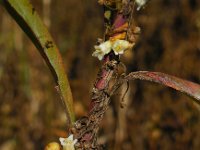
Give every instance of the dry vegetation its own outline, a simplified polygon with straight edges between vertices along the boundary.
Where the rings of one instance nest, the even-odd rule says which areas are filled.
[[[65,115],[59,102],[59,97],[55,89],[54,82],[47,67],[33,45],[5,11],[1,7],[0,12],[0,73],[0,150],[14,150],[22,149],[31,150],[42,149],[47,142],[54,141],[58,141],[58,137],[65,136]],[[111,105],[102,123],[99,142],[104,143],[111,149],[120,150],[127,150],[131,149],[142,150],[146,149],[153,150],[159,149],[166,150],[172,149],[175,150],[200,150],[200,122],[199,113],[188,97],[177,93],[168,88],[138,81],[131,85],[125,99],[127,103],[124,109],[119,108],[119,98],[123,93],[115,96],[112,100]],[[195,82],[200,84],[200,0],[151,0],[146,8],[135,14],[136,22],[141,28],[142,32],[135,48],[132,52],[127,52],[122,60],[127,65],[128,71],[145,70],[151,70],[163,72],[178,76]],[[33,1],[36,9],[44,19],[50,22],[49,29],[60,49],[66,65],[66,70],[69,76],[75,102],[75,110],[77,118],[84,115],[87,111],[89,103],[90,91],[97,73],[99,60],[91,56],[95,42],[97,37],[102,37],[103,31],[103,12],[101,7],[93,0],[84,0],[86,1],[74,0],[60,1],[52,0],[51,2],[49,15],[45,13],[48,7],[38,0]],[[126,89],[126,84],[122,89]]]

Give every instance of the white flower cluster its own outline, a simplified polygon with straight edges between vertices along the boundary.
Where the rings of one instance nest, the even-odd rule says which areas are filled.
[[[138,7],[137,8],[138,12],[140,9],[140,8],[144,6],[148,0],[135,0],[136,3]]]
[[[132,44],[125,40],[117,40],[113,41],[107,40],[109,41],[106,41],[97,46],[97,45],[94,46],[95,50],[95,52],[91,55],[95,57],[96,57],[100,60],[102,60],[104,56],[113,50],[115,54],[116,55],[123,54],[125,50],[132,48],[133,44]]]
[[[77,143],[77,139],[74,140],[73,138],[73,134],[72,134],[67,138],[59,138],[60,141],[62,146],[63,146],[63,150],[75,150],[74,144],[75,145]]]

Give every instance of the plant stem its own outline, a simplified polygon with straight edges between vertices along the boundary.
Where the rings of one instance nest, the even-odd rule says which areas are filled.
[[[108,55],[105,55],[95,83],[93,88],[90,106],[88,116],[82,118],[76,121],[74,128],[71,129],[71,133],[74,134],[75,138],[79,140],[76,146],[79,149],[102,149],[102,147],[97,145],[97,136],[100,124],[103,118],[105,113],[109,106],[111,96],[114,94],[121,84],[118,82],[120,77],[118,74],[117,70],[119,63],[119,56],[115,55],[112,50]],[[125,40],[128,30],[127,26],[129,23],[129,18],[132,11],[124,12],[125,8],[129,6],[129,3],[126,3],[125,7],[118,8],[123,2],[116,1],[109,6],[104,5],[104,12],[109,12],[111,17],[105,18],[106,27],[104,41],[108,40],[115,39],[119,38]],[[111,81],[114,81],[112,85],[111,86]],[[120,36],[124,34],[126,36]]]

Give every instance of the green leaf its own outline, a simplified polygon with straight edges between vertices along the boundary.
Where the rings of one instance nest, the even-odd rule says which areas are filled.
[[[69,84],[64,68],[62,59],[59,51],[57,47],[47,29],[43,23],[35,9],[28,0],[2,0],[0,1],[3,5],[10,14],[29,37],[37,48],[43,57],[51,71],[59,88],[60,94],[61,94],[61,98],[66,105],[65,105],[67,113],[69,124],[71,124],[74,120],[73,102],[71,90]]]

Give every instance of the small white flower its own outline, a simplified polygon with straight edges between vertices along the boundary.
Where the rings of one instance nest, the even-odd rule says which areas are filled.
[[[96,48],[95,52],[93,52],[92,56],[97,57],[98,57],[99,60],[102,60],[104,56],[110,52],[112,50],[114,51],[115,55],[123,54],[125,50],[129,49],[133,47],[133,44],[128,42],[129,41],[123,40],[118,40],[112,41],[108,40],[108,41],[102,43],[98,46],[94,46],[95,50]]]
[[[141,7],[142,7],[146,4],[147,0],[135,0],[136,3],[138,7],[137,8],[138,12],[139,11]]]
[[[133,44],[132,44],[125,40],[118,40],[114,41],[114,42],[112,46],[113,52],[114,50],[115,55],[123,54],[125,50],[132,48]]]
[[[92,54],[92,56],[97,57],[98,57],[99,60],[102,60],[104,56],[105,55],[109,53],[111,51],[112,45],[111,41],[107,40],[109,41],[104,42],[97,46],[96,44],[94,47],[96,51]]]
[[[63,146],[63,150],[75,150],[74,144],[75,145],[77,143],[77,139],[74,140],[73,138],[73,134],[72,134],[67,138],[59,138],[60,141],[62,146]]]
[[[105,55],[103,51],[101,51],[96,45],[95,47],[96,51],[94,52],[93,52],[92,56],[97,57],[98,57],[99,60],[102,60],[104,56]]]

